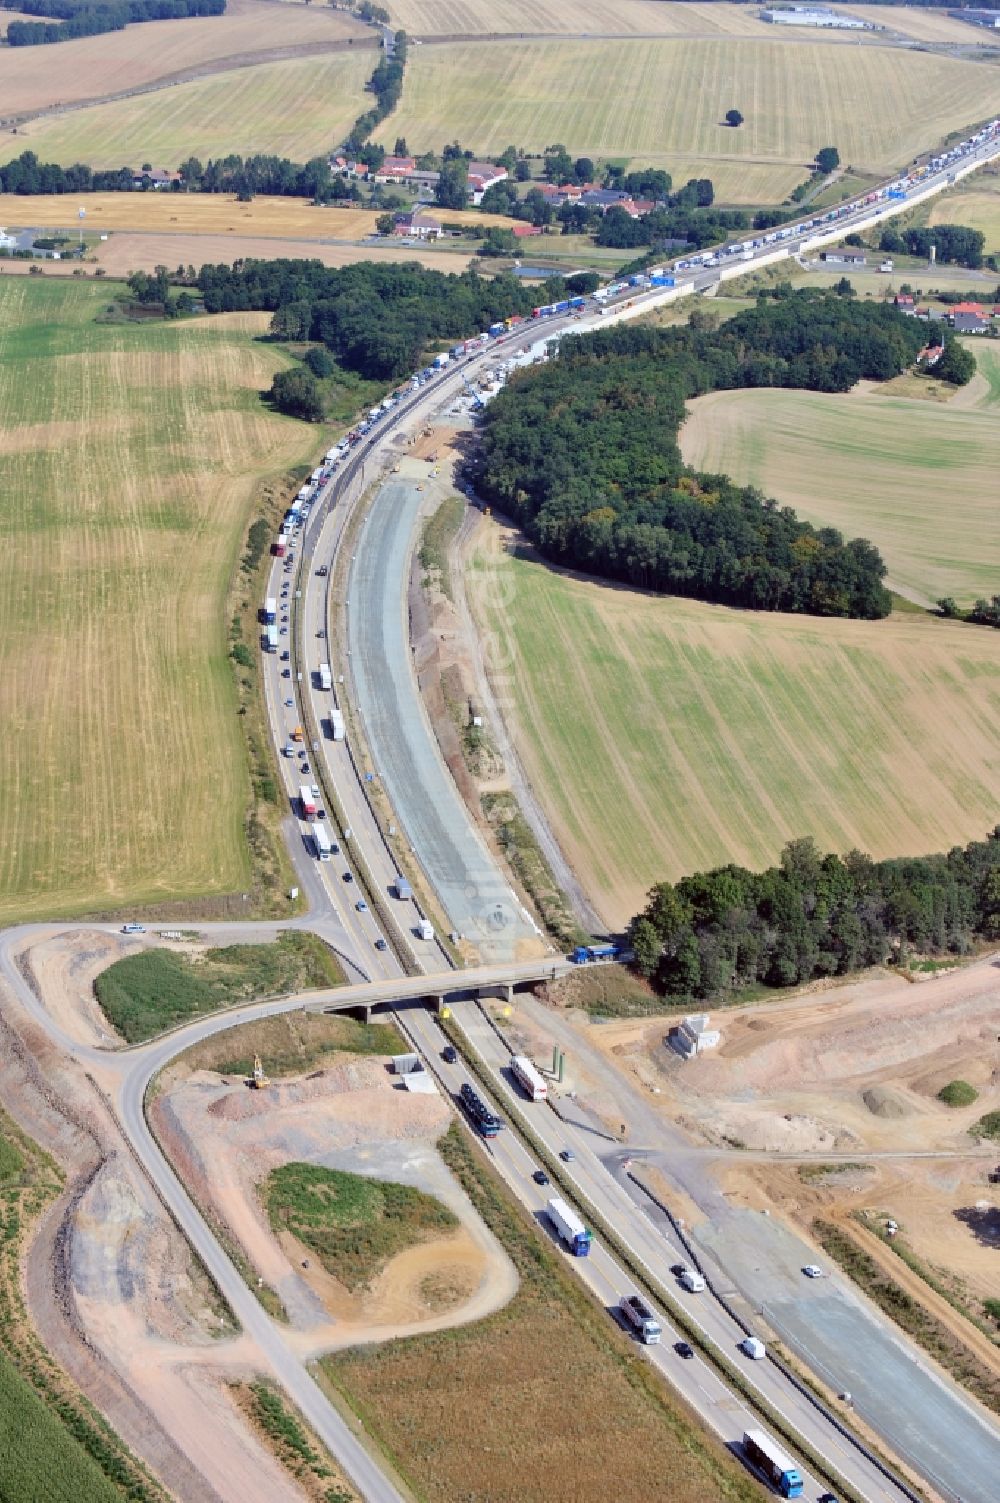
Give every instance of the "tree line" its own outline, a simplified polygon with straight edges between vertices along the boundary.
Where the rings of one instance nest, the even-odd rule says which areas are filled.
[[[973,269],[980,269],[984,263],[985,233],[963,225],[939,224],[933,228],[884,229],[879,240],[879,249],[890,254],[909,254],[914,256],[929,257],[931,246],[935,247],[936,261],[943,263],[960,265]]]
[[[156,20],[222,15],[226,7],[226,0],[99,0],[24,0],[0,0],[0,8],[46,19],[35,21],[11,21],[7,29],[7,43],[13,47],[54,44],[65,40],[121,30],[130,24]]]
[[[867,966],[904,963],[910,952],[966,954],[979,942],[1000,940],[1000,825],[984,840],[941,854],[876,862],[858,850],[843,856],[820,853],[811,837],[786,844],[778,864],[758,874],[732,864],[654,886],[630,930],[637,968],[665,995],[679,1001],[716,999],[761,983],[778,988],[799,985],[816,978],[847,974]]]
[[[486,279],[471,270],[455,276],[410,263],[359,263],[334,270],[315,260],[243,260],[232,265],[203,265],[196,280],[208,312],[264,310],[273,312],[271,328],[275,338],[296,341],[309,340],[326,346],[344,367],[372,380],[391,381],[411,374],[434,344],[466,338],[513,314],[527,315],[539,300],[548,301],[591,289],[596,278],[552,279],[530,290],[509,274]]]
[[[174,186],[174,191],[196,191],[208,193],[232,193],[247,199],[259,194],[304,197],[321,204],[337,197],[358,197],[357,188],[334,175],[327,157],[317,157],[302,165],[285,158],[261,154],[248,157],[233,154],[203,163],[196,157],[187,158],[179,168],[182,181]],[[108,170],[95,170],[81,162],[68,167],[40,161],[34,152],[26,151],[0,168],[0,191],[22,195],[65,194],[112,191],[121,192],[142,191],[142,172],[138,174],[140,186],[136,187],[134,169],[126,166]]]
[[[637,586],[746,607],[873,619],[888,615],[892,602],[882,583],[886,569],[877,549],[863,539],[846,542],[834,528],[815,528],[750,487],[738,487],[727,476],[699,474],[683,464],[676,438],[690,398],[714,390],[753,386],[801,387],[844,393],[861,378],[885,380],[911,366],[923,342],[924,330],[889,306],[859,305],[811,288],[764,301],[721,326],[699,311],[688,326],[665,330],[625,325],[563,340],[557,355],[543,366],[515,374],[486,411],[476,472],[477,488],[486,499],[515,518],[546,557]]]

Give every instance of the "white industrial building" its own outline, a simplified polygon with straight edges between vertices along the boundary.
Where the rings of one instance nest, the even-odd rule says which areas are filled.
[[[718,1045],[721,1038],[721,1031],[711,1028],[709,1014],[687,1015],[676,1029],[671,1031],[669,1042],[684,1058],[689,1059]]]
[[[881,29],[870,23],[853,16],[842,15],[829,10],[798,5],[785,7],[764,9],[759,13],[761,19],[772,24],[806,26],[834,29],[869,30]]]

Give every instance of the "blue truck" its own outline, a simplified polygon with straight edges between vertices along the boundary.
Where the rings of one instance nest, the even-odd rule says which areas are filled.
[[[749,1430],[744,1433],[743,1450],[750,1464],[763,1475],[783,1498],[800,1498],[803,1493],[803,1480],[794,1462],[763,1431]]]
[[[579,946],[572,952],[570,959],[577,964],[583,964],[612,961],[618,958],[621,952],[618,945],[611,943],[605,943],[586,946]]]
[[[504,1125],[502,1119],[495,1114],[467,1081],[461,1086],[460,1096],[462,1104],[468,1115],[482,1136],[488,1138],[497,1136]]]
[[[654,287],[672,287],[676,285],[674,276],[660,275],[652,275],[650,278],[650,284]]]

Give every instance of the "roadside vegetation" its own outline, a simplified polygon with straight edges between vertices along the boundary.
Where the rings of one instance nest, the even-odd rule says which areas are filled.
[[[368,1287],[393,1257],[411,1247],[443,1236],[459,1227],[457,1217],[437,1199],[413,1187],[310,1164],[292,1162],[273,1170],[263,1185],[262,1194],[274,1233],[289,1232],[315,1255],[325,1270],[352,1292]]]
[[[577,1008],[596,1018],[619,1018],[650,1016],[664,1013],[664,1001],[645,980],[628,967],[616,963],[579,967],[545,986],[545,997],[560,1007]]]
[[[273,1078],[304,1074],[323,1061],[341,1054],[387,1056],[405,1052],[406,1045],[394,1025],[383,1023],[363,1024],[346,1015],[303,1011],[287,1013],[245,1024],[203,1041],[184,1053],[178,1062],[190,1070],[211,1069],[222,1075],[251,1076],[255,1055],[262,1057],[268,1075]]]
[[[481,794],[481,806],[487,823],[493,831],[500,847],[518,881],[530,897],[548,930],[565,947],[588,941],[590,937],[578,922],[567,896],[558,885],[533,830],[521,811],[513,792],[505,792]]]
[[[448,552],[465,515],[466,504],[461,496],[455,495],[444,499],[425,525],[422,533],[419,554],[420,565],[424,572],[423,584],[425,588],[437,589],[453,603],[454,599]]]
[[[812,1229],[821,1246],[878,1306],[885,1313],[993,1413],[1000,1413],[1000,1377],[984,1367],[979,1358],[927,1309],[896,1282],[854,1239],[844,1228],[828,1221],[817,1219],[813,1223]]]
[[[275,1385],[263,1380],[229,1385],[238,1405],[284,1467],[295,1479],[311,1503],[356,1503],[357,1495],[347,1483],[310,1429],[289,1407]]]
[[[516,1265],[521,1280],[518,1293],[504,1309],[473,1325],[325,1357],[320,1368],[357,1413],[423,1503],[450,1503],[457,1497],[488,1496],[497,1503],[518,1503],[525,1498],[586,1497],[614,1457],[614,1492],[638,1503],[661,1499],[667,1486],[672,1503],[694,1503],[708,1497],[733,1503],[749,1503],[764,1496],[756,1483],[696,1425],[627,1339],[563,1266],[561,1257],[514,1201],[460,1128],[453,1125],[439,1145],[446,1161]],[[477,1446],[468,1446],[470,1403],[474,1404]]]
[[[128,1450],[100,1414],[87,1401],[42,1344],[25,1308],[22,1277],[22,1258],[36,1220],[62,1190],[61,1175],[53,1162],[0,1112],[0,1455],[3,1459],[0,1493],[12,1500],[44,1499],[46,1503],[124,1503],[166,1503],[167,1494]]]
[[[297,991],[334,987],[344,983],[345,976],[332,952],[317,936],[303,931],[285,931],[274,944],[223,946],[193,957],[163,949],[151,949],[115,962],[95,979],[95,996],[112,1025],[131,1043],[143,1041],[188,1020],[234,1004]]]

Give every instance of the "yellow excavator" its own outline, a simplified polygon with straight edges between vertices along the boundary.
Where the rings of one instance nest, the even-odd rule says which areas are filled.
[[[264,1089],[270,1086],[271,1082],[269,1078],[265,1074],[260,1056],[255,1054],[254,1060],[252,1088],[256,1090]]]

